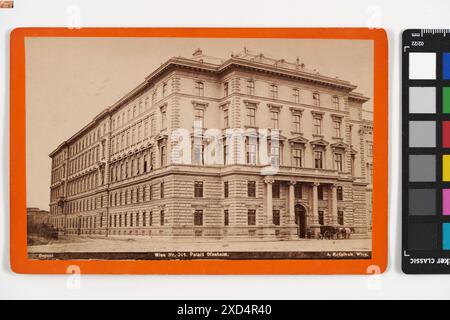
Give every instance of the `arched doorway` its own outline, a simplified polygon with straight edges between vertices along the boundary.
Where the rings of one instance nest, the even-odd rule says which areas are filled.
[[[306,238],[306,210],[304,206],[298,203],[295,207],[295,222],[297,226],[298,237],[301,238]]]

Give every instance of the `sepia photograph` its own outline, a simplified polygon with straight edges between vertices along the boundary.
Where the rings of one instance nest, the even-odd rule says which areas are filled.
[[[284,259],[372,259],[372,208],[374,60],[373,40],[217,38],[189,38],[27,37],[25,41],[26,83],[26,140],[27,240],[29,258],[39,260],[186,260],[204,259],[257,260]]]

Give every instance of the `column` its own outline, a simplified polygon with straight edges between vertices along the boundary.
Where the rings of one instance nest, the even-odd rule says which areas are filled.
[[[295,222],[295,189],[296,181],[289,181],[289,212],[290,220],[293,222],[291,223]]]
[[[333,184],[332,186],[331,184],[331,219],[332,225],[336,225],[338,224],[338,220],[337,213],[338,212],[337,207],[337,185]]]
[[[314,224],[318,225],[319,220],[318,205],[318,188],[320,184],[316,182],[314,183],[313,184],[313,218]]]
[[[266,211],[267,209],[266,216],[267,221],[266,219],[268,225],[272,225],[273,224],[272,217],[273,204],[272,203],[272,184],[274,183],[274,179],[272,178],[267,178],[263,181],[265,182],[267,187],[266,190],[267,194],[266,195]]]

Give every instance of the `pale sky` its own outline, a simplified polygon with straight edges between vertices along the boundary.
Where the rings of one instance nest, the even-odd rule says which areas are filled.
[[[201,48],[204,54],[226,59],[233,53],[242,52],[244,46],[253,52],[261,52],[269,56],[293,62],[298,57],[310,69],[315,69],[326,76],[336,76],[344,80],[348,80],[359,87],[355,90],[373,98],[373,42],[368,40],[239,39],[169,38],[27,38],[25,43],[26,47],[26,59],[27,183],[27,206],[48,210],[51,162],[48,156],[61,142],[67,139],[89,122],[100,112],[114,103],[138,84],[149,74],[171,57],[176,56],[190,57],[196,48]],[[365,109],[372,110],[372,99],[366,105]]]

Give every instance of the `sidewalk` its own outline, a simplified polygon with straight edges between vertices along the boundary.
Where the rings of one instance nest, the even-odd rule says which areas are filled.
[[[329,240],[304,239],[282,241],[272,240],[269,241],[252,239],[239,239],[231,241],[227,239],[216,240],[210,239],[197,239],[193,238],[185,239],[149,238],[150,237],[99,238],[72,237],[61,241],[56,241],[47,245],[29,246],[28,253],[55,253],[78,252],[165,252],[188,251],[271,251],[281,252],[286,251],[310,252],[317,251],[371,251],[372,239],[365,239]]]

